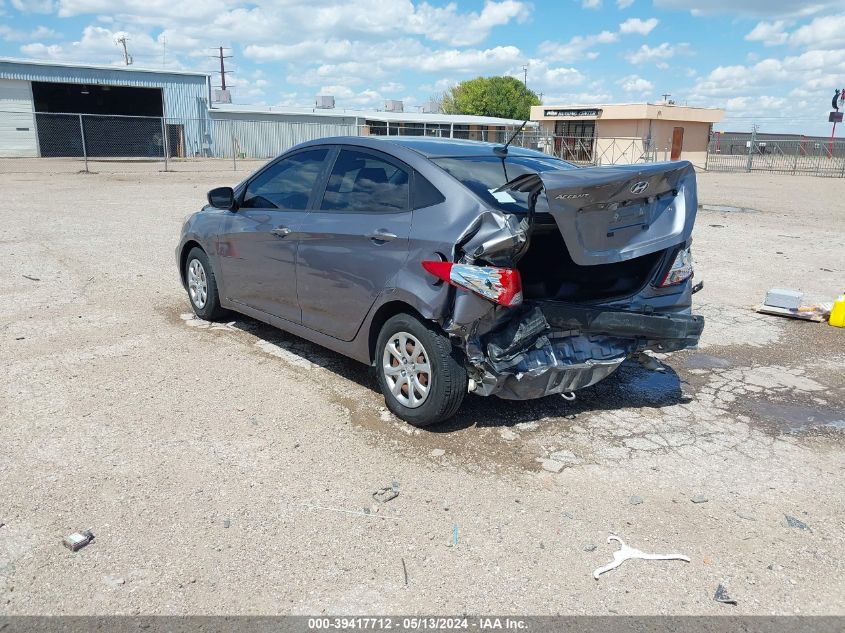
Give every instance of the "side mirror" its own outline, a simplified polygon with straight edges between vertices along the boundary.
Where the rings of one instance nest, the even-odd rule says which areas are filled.
[[[209,204],[213,207],[218,209],[231,210],[235,210],[235,201],[234,192],[231,187],[219,187],[209,191],[207,197]]]

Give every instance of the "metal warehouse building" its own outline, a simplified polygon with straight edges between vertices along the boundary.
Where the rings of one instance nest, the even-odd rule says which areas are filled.
[[[353,135],[425,135],[502,142],[521,125],[522,121],[469,115],[446,115],[428,112],[404,113],[401,101],[386,101],[385,110],[335,110],[333,97],[317,97],[322,107],[301,108],[257,107],[210,103],[210,79],[206,74],[110,66],[97,66],[0,59],[0,157],[81,157],[94,159],[231,158],[270,158],[303,141],[330,136]]]
[[[133,157],[162,156],[164,139],[170,156],[199,155],[208,136],[206,127],[210,80],[205,74],[170,71],[165,72],[124,67],[65,64],[0,59],[0,155],[28,157],[81,156],[84,150],[91,157],[129,156]]]
[[[328,108],[266,107],[214,104],[208,115],[213,120],[212,142],[219,151],[225,151],[227,142],[234,142],[236,151],[247,156],[268,157],[278,153],[277,147],[288,147],[310,139],[329,136],[358,135],[382,135],[431,136],[500,142],[507,140],[508,136],[522,125],[522,121],[501,118],[467,115],[450,115],[437,113],[378,110],[352,110]],[[400,102],[387,102],[395,106]]]

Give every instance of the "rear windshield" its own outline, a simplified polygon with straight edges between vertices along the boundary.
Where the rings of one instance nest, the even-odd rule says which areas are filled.
[[[570,163],[551,157],[540,157],[511,155],[504,158],[493,156],[478,156],[435,158],[431,160],[465,185],[491,206],[510,212],[528,212],[528,194],[510,191],[493,194],[494,190],[520,175],[557,170],[576,169]],[[536,212],[548,212],[548,206],[544,195],[537,200]]]

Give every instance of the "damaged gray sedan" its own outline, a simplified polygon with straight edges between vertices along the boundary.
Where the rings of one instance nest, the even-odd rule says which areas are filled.
[[[703,317],[691,315],[692,276],[691,237],[697,206],[695,173],[689,162],[581,168],[535,151],[480,142],[413,137],[343,137],[303,143],[274,160],[234,188],[222,187],[209,192],[207,206],[186,220],[175,257],[194,312],[203,319],[216,319],[233,309],[374,367],[389,410],[419,427],[452,417],[467,393],[517,400],[576,392],[608,376],[625,360],[651,350],[666,352],[696,346],[703,328]]]

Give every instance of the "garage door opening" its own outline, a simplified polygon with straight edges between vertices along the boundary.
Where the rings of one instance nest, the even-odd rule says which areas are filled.
[[[78,157],[84,155],[99,158],[136,158],[140,157],[159,158],[163,156],[162,120],[163,108],[162,89],[119,86],[41,82],[31,82],[41,157]],[[174,137],[174,131],[169,129],[168,134]]]

